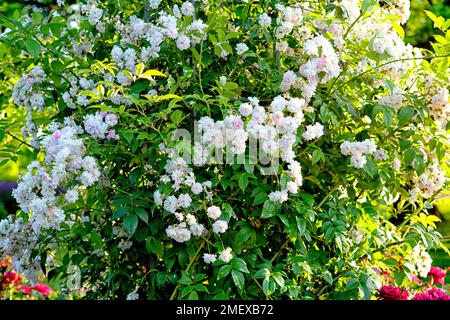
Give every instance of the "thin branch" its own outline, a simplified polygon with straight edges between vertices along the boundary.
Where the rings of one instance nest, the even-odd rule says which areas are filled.
[[[205,239],[200,245],[196,252],[194,256],[190,261],[188,265],[185,270],[187,273],[197,259],[199,255],[201,250],[204,246],[207,240]],[[175,296],[180,285],[179,282],[174,289],[169,300],[174,300]],[[207,238],[209,238],[212,233],[212,228],[208,233]]]
[[[31,145],[23,140],[19,138],[7,131],[3,131],[6,132],[4,133],[8,135],[14,139],[27,146],[35,150],[39,150],[39,149]]]

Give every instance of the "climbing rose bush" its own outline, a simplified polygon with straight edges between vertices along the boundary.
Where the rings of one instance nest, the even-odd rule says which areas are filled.
[[[50,6],[27,6],[24,15],[11,18],[1,15],[3,45],[0,53],[14,71],[4,74],[3,99],[2,132],[11,161],[20,161],[25,154],[32,157],[13,194],[21,210],[0,222],[0,256],[11,256],[13,269],[35,282],[43,275],[58,280],[65,289],[88,299],[375,299],[381,295],[407,298],[409,293],[400,288],[419,276],[425,279],[432,270],[429,250],[442,246],[431,206],[437,194],[446,184],[445,170],[448,150],[448,56],[449,22],[430,14],[439,32],[430,52],[403,43],[403,27],[409,16],[409,1],[348,0],[307,2],[299,1],[87,1],[66,5],[62,0]]]

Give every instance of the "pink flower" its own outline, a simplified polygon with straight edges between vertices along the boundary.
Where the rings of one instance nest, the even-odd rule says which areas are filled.
[[[51,292],[51,288],[47,285],[43,284],[37,284],[32,288],[35,290],[39,292],[44,296],[48,296]]]
[[[101,117],[104,118],[108,115],[108,112],[107,111],[103,111],[101,112],[100,113]]]
[[[117,135],[115,130],[114,129],[110,129],[108,132],[107,137],[108,140],[114,139],[118,139],[118,135]]]
[[[239,129],[243,128],[243,121],[239,118],[238,119],[237,117],[233,120],[232,125],[234,129]]]
[[[411,299],[414,300],[450,300],[450,296],[448,295],[440,289],[436,288],[431,288],[426,291],[427,292],[417,294]]]
[[[379,290],[379,299],[382,300],[407,300],[409,295],[408,291],[406,290],[403,291],[401,288],[389,285],[383,285]]]
[[[61,131],[59,130],[55,130],[57,131],[53,132],[52,137],[53,140],[58,140],[62,135]]]
[[[3,277],[5,277],[3,278],[9,282],[14,282],[15,285],[18,285],[22,279],[22,277],[21,275],[16,273],[12,271],[5,273]]]
[[[30,294],[30,293],[33,288],[34,287],[24,286],[19,286],[18,289],[19,290],[25,293],[26,294]]]
[[[427,277],[428,276],[432,281],[432,284],[444,284],[444,279],[446,275],[446,272],[442,269],[438,267],[432,267],[428,273]]]

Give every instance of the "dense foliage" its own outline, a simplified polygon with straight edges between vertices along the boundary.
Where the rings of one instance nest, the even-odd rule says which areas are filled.
[[[416,283],[433,276],[428,250],[441,246],[435,223],[439,220],[430,209],[437,193],[445,186],[448,151],[447,118],[450,111],[448,94],[450,21],[427,13],[439,31],[430,50],[415,48],[405,43],[403,26],[409,18],[409,1],[346,0],[342,1],[166,1],[108,0],[28,8],[25,15],[0,16],[2,27],[0,55],[2,65],[0,86],[2,109],[0,123],[3,155],[16,162],[31,157],[13,194],[21,210],[0,221],[0,256],[11,257],[13,269],[36,282],[43,274],[60,282],[65,289],[88,298],[207,299],[367,299],[400,293],[398,297],[446,297]]]

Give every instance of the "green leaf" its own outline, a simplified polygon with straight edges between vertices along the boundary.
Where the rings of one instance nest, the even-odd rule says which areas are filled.
[[[424,10],[424,11],[429,18],[434,22],[438,21],[437,20],[437,17],[433,12],[426,10]]]
[[[404,160],[405,166],[407,166],[411,164],[416,155],[416,151],[413,149],[411,148],[407,150],[406,151],[404,154]]]
[[[402,27],[399,23],[395,22],[392,22],[392,25],[394,29],[397,33],[401,39],[404,39],[405,33],[404,29]]]
[[[200,283],[196,285],[195,286],[195,291],[200,292],[205,292],[209,293],[208,288],[204,285]]]
[[[235,270],[233,268],[232,273],[231,271],[233,281],[237,288],[241,291],[244,289],[245,279],[244,275],[241,271]]]
[[[383,112],[383,116],[386,128],[390,128],[392,124],[393,120],[392,113],[389,109],[384,109]]]
[[[134,138],[134,131],[130,130],[125,130],[121,131],[121,134],[130,145]]]
[[[361,6],[361,11],[362,13],[366,13],[372,10],[372,7],[377,4],[377,1],[375,0],[363,0]]]
[[[40,44],[36,41],[32,39],[27,39],[29,40],[25,40],[25,46],[27,51],[31,56],[35,58],[39,57],[40,51],[41,53],[41,48]]]
[[[405,124],[410,120],[412,119],[414,115],[414,111],[412,108],[408,107],[404,107],[401,109],[400,110],[398,115],[400,123]]]
[[[270,200],[266,200],[264,203],[262,210],[261,217],[262,218],[269,218],[279,213],[281,208],[281,204],[280,203],[276,203]]]
[[[392,258],[388,258],[382,261],[385,262],[383,263],[393,266],[398,266],[399,262],[396,259]]]
[[[268,198],[267,194],[265,192],[261,192],[257,194],[256,195],[254,199],[253,204],[254,205],[258,205],[265,202]]]
[[[269,286],[270,284],[269,278],[265,278],[263,281],[263,286],[262,284],[264,294],[267,296],[271,293],[270,290]]]
[[[196,291],[192,291],[189,295],[187,299],[190,300],[197,300],[199,299],[198,295]]]
[[[118,208],[117,208],[115,212],[113,214],[112,219],[116,219],[124,216],[129,212],[131,211],[131,207],[129,206],[122,206]]]
[[[285,216],[281,214],[277,215],[285,226],[288,227],[289,227],[290,223],[289,224],[289,219]]]
[[[423,156],[420,152],[420,154],[417,154],[414,161],[414,168],[418,176],[422,175],[425,172],[426,168],[426,164],[424,160]]]
[[[188,285],[192,284],[192,279],[191,279],[185,275],[183,275],[178,281],[179,284]]]
[[[397,270],[396,272],[395,270],[394,277],[395,282],[398,286],[402,286],[403,282],[406,277],[406,276],[405,272],[401,270]]]
[[[273,274],[272,276],[275,281],[280,287],[284,287],[284,280],[282,276],[281,275],[277,273],[278,274]]]
[[[440,35],[434,35],[434,37],[436,40],[438,42],[444,45],[447,45],[448,41],[445,39],[446,38]]]
[[[345,289],[347,290],[351,290],[357,288],[359,286],[359,282],[358,280],[353,278],[348,281]]]
[[[62,71],[63,71],[64,67],[63,63],[57,60],[53,60],[55,61],[52,61],[50,65],[51,65],[51,67],[54,71],[58,73]]]
[[[231,261],[231,265],[233,269],[233,270],[237,270],[242,272],[245,273],[249,273],[246,262],[243,259],[239,258],[233,258]]]
[[[182,298],[186,296],[194,290],[194,287],[190,286],[188,286],[184,288],[183,289],[180,295],[180,298]]]
[[[171,114],[170,118],[172,122],[176,125],[178,125],[182,120],[184,115],[182,111],[180,110],[176,110]]]
[[[248,179],[246,175],[241,175],[238,181],[238,184],[241,190],[244,192],[248,184]]]
[[[312,164],[314,164],[318,162],[320,160],[324,160],[325,158],[323,153],[321,149],[318,149],[314,150],[314,151],[312,155]]]
[[[136,207],[134,210],[134,211],[142,221],[148,224],[148,214],[144,208],[140,207]]]
[[[125,230],[129,236],[132,236],[135,232],[137,228],[138,224],[138,219],[137,215],[133,214],[130,214],[124,218],[123,225]]]
[[[232,218],[230,217],[236,217],[236,215],[231,205],[227,203],[222,203],[222,210],[221,219],[224,220],[228,221]]]
[[[328,271],[324,271],[322,274],[325,281],[326,281],[330,284],[334,283],[333,282],[333,279],[331,273]]]
[[[146,247],[147,251],[148,251],[155,254],[156,255],[160,258],[162,258],[164,255],[164,246],[161,241],[160,241],[153,237],[147,237],[146,240]]]
[[[136,67],[135,73],[137,77],[141,77],[145,68],[145,67],[143,63],[139,63]]]
[[[153,78],[154,76],[167,77],[163,73],[157,70],[148,70],[138,77],[150,80],[154,80]]]
[[[217,280],[224,278],[231,272],[232,268],[230,265],[225,265],[221,267],[218,272]]]

